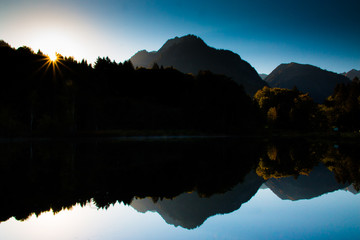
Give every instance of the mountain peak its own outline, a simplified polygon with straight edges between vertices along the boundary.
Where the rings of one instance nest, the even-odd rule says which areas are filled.
[[[175,39],[178,39],[180,41],[198,41],[203,42],[203,40],[199,37],[195,35],[191,34],[187,34],[189,35],[185,35],[181,37],[175,37]]]
[[[352,80],[357,77],[358,78],[360,78],[360,71],[355,69],[353,69],[351,70],[344,75],[349,78],[351,80]]]
[[[214,73],[226,75],[240,85],[243,85],[245,89],[248,93],[253,94],[267,84],[259,77],[259,76],[254,68],[247,62],[241,59],[239,55],[227,50],[219,50],[209,46],[200,38],[194,35],[190,34],[182,37],[177,37],[167,40],[165,44],[156,52],[152,53],[140,52],[134,55],[130,60],[137,67],[150,67],[155,63],[167,67],[171,66],[182,72],[196,74],[200,71],[206,71],[208,70]]]
[[[158,52],[162,52],[167,50],[170,48],[179,44],[195,45],[199,46],[201,45],[206,46],[205,42],[199,37],[198,37],[195,35],[189,34],[181,37],[177,37],[167,40],[167,42],[160,48]]]

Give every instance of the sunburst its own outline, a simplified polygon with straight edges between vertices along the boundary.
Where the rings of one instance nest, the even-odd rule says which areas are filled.
[[[56,62],[58,60],[58,56],[56,52],[52,53],[54,54],[49,54],[48,57],[51,62]]]
[[[40,68],[39,70],[44,69],[45,67],[45,72],[50,71],[48,70],[52,71],[53,75],[54,79],[55,78],[57,73],[62,74],[60,69],[59,67],[60,65],[65,66],[61,61],[62,61],[62,57],[57,53],[55,52],[52,54],[44,55],[44,57],[40,60],[44,62]]]

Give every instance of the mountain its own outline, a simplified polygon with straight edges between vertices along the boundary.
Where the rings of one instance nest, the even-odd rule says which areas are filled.
[[[272,178],[267,181],[266,184],[278,197],[284,200],[287,199],[292,200],[309,199],[317,197],[326,193],[345,188],[349,186],[349,184],[341,184],[336,181],[334,173],[330,171],[323,165],[320,165],[315,167],[308,176],[300,175],[296,180],[294,177],[278,178]]]
[[[356,77],[360,79],[360,71],[358,70],[352,69],[352,70],[346,73],[345,72],[345,76],[349,78],[351,80],[352,80]]]
[[[259,74],[259,75],[263,81],[264,80],[265,80],[268,75],[269,74]]]
[[[165,67],[173,67],[185,73],[197,74],[200,70],[208,70],[214,73],[225,75],[232,78],[237,83],[243,85],[248,94],[253,94],[267,84],[262,80],[254,68],[248,63],[240,58],[240,56],[228,50],[220,50],[210,47],[201,39],[193,35],[188,35],[181,37],[176,37],[167,41],[158,51],[150,52],[143,50],[137,53],[130,59],[135,67],[140,67],[151,68],[156,63]]]
[[[137,199],[133,200],[130,205],[139,212],[144,213],[148,211],[158,212],[167,223],[176,226],[181,226],[188,229],[192,229],[202,225],[205,220],[210,217],[217,214],[223,214],[232,212],[240,208],[242,204],[250,200],[255,194],[263,183],[264,181],[262,178],[258,177],[254,171],[251,171],[245,178],[244,182],[237,185],[232,190],[222,194],[216,194],[209,197],[200,197],[198,192],[184,193],[173,199],[165,199],[159,200],[155,203],[151,198]]]
[[[349,83],[350,81],[348,78],[342,75],[327,71],[311,65],[307,65],[295,63],[290,63],[288,64],[282,64],[272,71],[268,77],[264,80],[269,84],[270,87],[275,87],[291,89],[295,86],[301,91],[305,93],[309,93],[315,102],[321,103],[329,96],[333,93],[335,86],[339,83]]]

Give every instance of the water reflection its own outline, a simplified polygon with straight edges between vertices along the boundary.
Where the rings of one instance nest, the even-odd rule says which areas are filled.
[[[179,140],[168,141],[119,141],[113,140],[79,141],[47,141],[7,143],[0,143],[0,172],[2,195],[0,202],[0,221],[5,221],[13,216],[19,220],[24,220],[34,213],[38,215],[45,211],[52,209],[55,213],[78,204],[84,205],[92,200],[97,207],[105,209],[117,202],[127,203],[140,212],[156,211],[170,224],[190,229],[198,227],[209,217],[218,214],[229,213],[238,209],[253,197],[264,182],[279,198],[294,200],[313,198],[338,189],[346,189],[354,194],[358,192],[360,180],[360,153],[355,143],[341,143],[334,149],[334,143],[321,143],[302,140],[269,142],[263,141],[245,141],[234,139],[205,139]]]
[[[266,184],[279,198],[292,200],[309,199],[320,196],[326,193],[332,192],[336,190],[343,189],[349,186],[349,182],[345,184],[336,182],[335,176],[324,164],[320,163],[319,165],[314,167],[308,175],[301,175],[296,179],[292,177],[276,178],[272,178],[267,180]]]
[[[192,229],[199,226],[209,217],[218,214],[223,214],[232,212],[240,208],[242,204],[250,200],[255,194],[264,181],[264,180],[255,174],[254,170],[245,177],[244,181],[225,193],[221,194],[215,194],[206,198],[200,196],[197,192],[183,193],[173,199],[164,199],[154,202],[151,198],[137,199],[136,198],[131,202],[131,206],[139,212],[155,211],[159,213],[166,222],[175,226],[181,226],[185,228]]]

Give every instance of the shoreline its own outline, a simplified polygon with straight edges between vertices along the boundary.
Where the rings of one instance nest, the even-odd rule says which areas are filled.
[[[304,132],[304,133],[284,131],[280,131],[268,133],[240,134],[214,134],[186,131],[141,131],[137,130],[131,131],[116,130],[114,131],[107,131],[85,132],[79,133],[75,135],[58,135],[54,134],[46,135],[18,136],[0,137],[0,142],[15,142],[40,141],[83,140],[107,140],[130,141],[144,141],[148,140],[157,141],[177,140],[226,139],[250,140],[259,141],[265,141],[292,140],[303,139],[313,141],[345,141],[360,140],[360,132]]]

